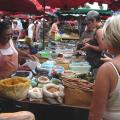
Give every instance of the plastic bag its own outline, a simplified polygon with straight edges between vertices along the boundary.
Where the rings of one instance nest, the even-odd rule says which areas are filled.
[[[22,77],[11,77],[13,78],[9,78],[1,80],[0,81],[0,96],[2,96],[10,99],[17,100],[22,100],[26,98],[27,96],[27,94],[29,90],[30,86],[29,79]]]
[[[56,32],[58,33],[55,33],[55,41],[61,41],[62,37],[61,37],[60,33]]]

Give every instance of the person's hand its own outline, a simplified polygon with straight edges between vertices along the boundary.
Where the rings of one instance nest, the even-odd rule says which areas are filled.
[[[81,48],[81,50],[85,50],[85,51],[89,49],[90,48],[90,44],[86,43],[85,43],[84,47]]]
[[[28,54],[28,58],[34,61],[39,61],[39,59],[34,55],[32,55]]]
[[[90,39],[88,38],[84,38],[82,41],[83,44],[87,43]]]
[[[109,57],[105,55],[104,58],[100,58],[100,60],[102,60],[104,62],[108,62],[112,61],[112,58]]]
[[[19,64],[18,70],[28,71],[32,71],[31,70],[28,66],[20,65]]]

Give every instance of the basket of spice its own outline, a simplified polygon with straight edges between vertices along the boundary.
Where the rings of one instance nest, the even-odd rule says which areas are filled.
[[[88,107],[90,106],[93,92],[93,88],[94,84],[89,82],[86,80],[85,80],[78,78],[68,78],[62,77],[62,81],[65,88],[64,87],[65,97],[64,102],[65,104],[75,106]]]

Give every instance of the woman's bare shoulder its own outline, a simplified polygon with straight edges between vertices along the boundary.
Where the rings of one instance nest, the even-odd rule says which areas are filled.
[[[106,62],[102,65],[101,66],[98,70],[98,73],[101,75],[106,75],[104,76],[108,75],[112,75],[110,74],[113,73],[113,66],[109,63],[111,62]]]

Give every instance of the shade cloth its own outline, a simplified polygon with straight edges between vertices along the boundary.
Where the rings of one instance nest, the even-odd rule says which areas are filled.
[[[42,4],[41,6],[40,3],[36,0],[0,0],[0,10],[3,10],[13,12],[18,12],[29,13],[33,13],[34,14],[39,12],[39,10],[40,12],[42,8]]]

